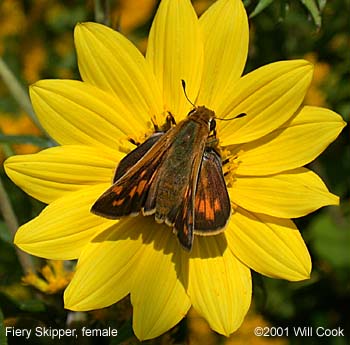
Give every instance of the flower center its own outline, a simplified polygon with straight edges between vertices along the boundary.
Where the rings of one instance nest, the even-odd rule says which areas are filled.
[[[241,151],[235,152],[237,153],[232,153],[230,150],[222,148],[221,151],[222,160],[223,166],[223,171],[226,183],[228,187],[232,187],[236,179],[236,171],[238,167],[241,162],[239,157],[241,152]]]

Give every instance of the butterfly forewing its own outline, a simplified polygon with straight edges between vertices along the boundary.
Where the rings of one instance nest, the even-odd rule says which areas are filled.
[[[193,198],[192,194],[194,193],[194,189],[188,186],[183,200],[178,213],[175,219],[174,230],[177,234],[178,239],[182,246],[187,250],[191,250],[193,242],[194,231],[194,215]]]
[[[91,212],[107,218],[116,219],[125,216],[137,214],[141,211],[145,201],[150,187],[161,162],[164,158],[165,150],[161,150],[157,145],[164,147],[162,143],[159,143],[159,138],[166,139],[160,136],[157,140],[153,140],[149,148],[147,141],[138,147],[123,159],[122,169],[117,168],[115,176],[121,175],[119,179],[104,193],[98,199],[91,208]],[[130,163],[135,161],[139,154],[143,149],[147,153],[133,165]]]
[[[148,139],[131,152],[120,161],[114,175],[113,180],[113,184],[119,179],[133,166],[147,153],[150,149],[164,134],[164,132],[156,132],[151,135]]]

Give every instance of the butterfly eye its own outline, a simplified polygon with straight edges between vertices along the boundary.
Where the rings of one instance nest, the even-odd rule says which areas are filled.
[[[216,126],[216,122],[215,119],[211,119],[209,125],[209,127],[210,131],[211,131],[215,130]]]

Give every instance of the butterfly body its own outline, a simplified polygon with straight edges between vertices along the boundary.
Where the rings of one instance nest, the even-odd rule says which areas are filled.
[[[157,222],[166,224],[172,227],[177,234],[180,242],[185,249],[191,250],[193,242],[193,234],[209,235],[222,231],[227,223],[230,213],[230,204],[221,167],[221,159],[214,146],[208,144],[210,134],[215,128],[215,113],[205,107],[197,107],[189,113],[188,117],[164,133],[158,131],[125,157],[120,163],[116,171],[113,185],[96,201],[91,210],[95,214],[109,218],[116,219],[125,216],[139,214],[141,211],[144,216],[154,214]],[[198,199],[197,195],[203,199]]]

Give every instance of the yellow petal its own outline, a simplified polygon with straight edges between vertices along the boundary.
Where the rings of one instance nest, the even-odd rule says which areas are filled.
[[[65,303],[65,308],[73,310],[82,311],[102,308],[117,302],[129,293],[138,263],[144,260],[144,248],[142,235],[139,229],[144,219],[140,217],[127,217],[118,222],[116,225],[112,226],[92,239],[80,255],[75,274],[64,295]]]
[[[146,58],[150,63],[153,69],[155,75],[162,89],[165,109],[171,112],[177,120],[184,118],[192,107],[186,99],[181,84],[181,80],[185,80],[187,93],[190,99],[194,101],[197,96],[201,80],[203,60],[203,48],[200,36],[200,30],[196,14],[189,0],[176,1],[168,0],[163,0],[160,4],[151,28]]]
[[[214,3],[201,17],[199,21],[203,33],[204,51],[204,61],[203,74],[199,97],[197,103],[200,105],[204,104],[211,109],[217,109],[220,103],[223,101],[222,96],[224,90],[230,85],[239,79],[244,69],[248,51],[249,31],[247,15],[243,3],[239,0],[219,0]]]
[[[316,174],[309,170],[304,168],[298,168],[284,173],[262,177],[237,177],[229,191],[231,200],[238,205],[250,211],[258,213],[263,213],[271,216],[285,218],[295,218],[303,216],[321,207],[328,205],[337,205],[339,202],[339,198],[328,191],[322,180]]]
[[[311,270],[311,260],[306,246],[299,232],[291,220],[271,217],[266,215],[249,212],[239,208],[232,215],[232,217],[225,232],[230,248],[237,257],[249,267],[258,272],[269,277],[286,279],[292,281],[304,280],[309,278]]]
[[[163,110],[162,100],[160,91],[150,67],[141,53],[132,43],[119,33],[103,25],[95,23],[83,23],[76,26],[75,31],[75,42],[78,58],[79,68],[82,79],[108,92],[113,93],[144,127],[149,123],[151,116],[160,115]]]
[[[181,257],[183,251],[171,229],[164,225],[156,225],[153,218],[146,220],[142,224],[144,234],[152,233],[152,241],[155,243],[150,243],[145,247],[142,258],[139,262],[137,271],[133,272],[135,278],[131,292],[131,301],[134,309],[133,320],[133,326],[136,336],[141,340],[149,339],[156,337],[165,332],[177,324],[186,314],[191,304],[184,287],[184,280],[182,276],[181,261]]]
[[[118,147],[118,140],[127,138],[131,136],[137,138],[142,135],[147,131],[147,127],[141,125],[137,118],[115,97],[111,94],[105,92],[89,84],[78,81],[68,80],[42,80],[31,86],[30,91],[31,100],[36,113],[41,123],[46,130],[55,140],[61,144],[84,144],[99,147],[106,149],[110,148],[115,149]]]
[[[69,193],[90,185],[109,182],[112,180],[113,173],[116,167],[116,162],[124,156],[116,150],[112,157],[102,150],[86,146],[67,145],[63,146],[50,148],[35,154],[11,156],[5,163],[5,170],[10,179],[29,195],[45,203],[49,203]]]
[[[227,121],[218,121],[218,126],[220,130],[220,139],[223,146],[234,144],[243,143],[257,139],[269,133],[283,124],[296,112],[304,97],[312,78],[312,73],[313,69],[311,64],[304,60],[296,60],[292,61],[283,61],[269,64],[254,71],[241,78],[238,82],[228,86],[224,91],[223,100],[216,113],[218,117],[224,117],[231,118],[236,116],[241,113],[245,113],[246,116],[233,120]]]
[[[80,190],[58,199],[45,208],[40,215],[29,222],[20,227],[16,234],[14,242],[22,250],[33,255],[50,259],[61,260],[66,260],[78,258],[83,248],[95,235],[117,221],[110,220],[90,214],[90,209],[95,200],[108,188],[108,184],[101,184],[96,186],[86,187]]]
[[[299,112],[297,116],[271,133],[262,138],[246,144],[240,145],[235,149],[239,156],[239,165],[236,171],[237,174],[248,175],[263,175],[272,174],[302,166],[314,160],[320,153],[324,151],[329,144],[334,141],[346,124],[339,115],[327,109],[315,107],[306,106]]]
[[[217,332],[227,336],[234,332],[241,324],[249,308],[251,300],[251,281],[250,270],[235,257],[227,246],[224,234],[215,236],[205,237],[196,236],[189,265],[189,285],[188,290],[193,306],[209,323],[211,328]]]

